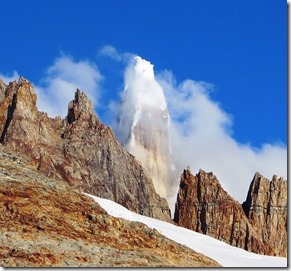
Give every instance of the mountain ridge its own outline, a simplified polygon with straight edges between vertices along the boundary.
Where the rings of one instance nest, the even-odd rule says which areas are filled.
[[[237,202],[224,191],[219,182],[213,174],[200,171],[195,177],[186,169],[182,175],[177,199],[175,216],[173,223],[167,201],[156,193],[155,188],[149,173],[133,155],[126,151],[116,139],[113,131],[99,120],[94,111],[92,103],[81,90],[77,89],[73,100],[69,103],[67,116],[63,119],[59,117],[51,118],[45,113],[38,110],[36,105],[37,97],[32,85],[21,76],[18,82],[14,81],[7,85],[0,80],[0,145],[21,153],[38,172],[54,179],[68,183],[73,189],[117,202],[130,210],[140,214],[159,219],[198,231],[242,248],[246,250],[268,255],[279,255],[285,257],[287,253],[287,182],[274,176],[270,184],[258,172],[252,181],[247,199],[242,205]],[[194,184],[193,179],[198,178],[199,185]],[[276,242],[279,237],[281,244],[277,247]],[[218,214],[222,214],[222,219],[217,219]],[[223,204],[219,203],[218,199],[223,199]]]
[[[18,82],[14,81],[2,88],[0,104],[0,127],[2,143],[24,154],[43,172],[48,176],[66,181],[72,186],[81,191],[113,200],[133,211],[150,216],[171,221],[169,208],[167,202],[156,193],[151,180],[138,161],[118,143],[111,129],[99,121],[95,113],[91,102],[83,92],[76,90],[75,99],[69,103],[67,117],[63,119],[59,117],[51,118],[45,113],[38,111],[36,104],[37,97],[32,85],[25,79],[21,77]]]

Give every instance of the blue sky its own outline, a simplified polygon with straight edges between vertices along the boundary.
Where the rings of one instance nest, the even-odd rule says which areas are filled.
[[[47,74],[48,67],[52,66],[56,59],[64,54],[77,61],[85,60],[94,63],[98,68],[104,79],[101,83],[103,92],[101,102],[105,104],[112,99],[118,100],[117,92],[122,89],[123,64],[97,54],[102,47],[109,44],[115,47],[121,53],[128,52],[136,54],[152,62],[155,66],[155,71],[171,70],[178,82],[188,79],[207,82],[214,85],[210,95],[232,118],[233,137],[239,142],[259,147],[264,143],[280,143],[287,144],[287,53],[286,2],[282,0],[247,0],[243,1],[233,0],[189,0],[117,1],[86,0],[78,1],[60,0],[40,1],[32,0],[20,1],[10,0],[0,2],[0,34],[1,38],[0,53],[0,74],[9,75],[14,71],[39,85]],[[105,121],[107,119],[101,105],[98,112]]]

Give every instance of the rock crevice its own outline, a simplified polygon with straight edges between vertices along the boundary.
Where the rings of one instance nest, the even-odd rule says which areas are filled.
[[[2,145],[5,141],[5,136],[6,138],[8,128],[12,120],[14,111],[15,111],[17,102],[17,96],[14,92],[12,100],[11,105],[10,104],[7,111],[7,115],[5,123],[3,127],[3,130],[0,138],[0,142]]]

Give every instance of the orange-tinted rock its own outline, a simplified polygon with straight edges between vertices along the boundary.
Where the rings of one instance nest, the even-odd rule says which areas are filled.
[[[166,238],[154,229],[149,228],[144,224],[113,217],[109,215],[95,202],[89,197],[73,189],[65,182],[47,177],[35,168],[27,163],[26,159],[0,146],[0,266],[5,267],[168,267],[172,266],[181,267],[202,267],[219,266],[215,261],[186,247]]]

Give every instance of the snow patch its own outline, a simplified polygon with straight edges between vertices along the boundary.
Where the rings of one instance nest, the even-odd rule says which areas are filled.
[[[162,221],[137,214],[128,210],[124,207],[110,200],[104,199],[89,194],[85,194],[92,198],[112,216],[126,219],[132,221],[142,222],[151,228],[154,228],[166,237],[186,246],[213,259],[219,263],[224,267],[287,267],[287,258],[261,255],[251,253],[239,248],[234,247],[211,237],[189,230],[185,228],[176,226],[172,224]]]

